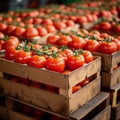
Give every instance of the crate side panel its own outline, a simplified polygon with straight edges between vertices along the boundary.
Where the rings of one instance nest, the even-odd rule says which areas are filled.
[[[78,109],[94,97],[98,94],[100,93],[101,79],[99,78],[95,80],[94,80],[88,84],[84,87],[79,90],[79,91],[72,95],[71,96],[69,105],[70,107],[70,113],[71,113],[76,110]]]
[[[66,112],[68,112],[68,106],[67,101],[64,96],[63,96],[49,92],[48,92],[44,90],[37,89],[27,86],[17,83],[12,82],[4,79],[0,79],[0,86],[3,90],[4,94],[9,96],[25,101],[23,102],[27,102],[29,103],[40,107],[48,110],[51,111],[64,115],[66,115]]]

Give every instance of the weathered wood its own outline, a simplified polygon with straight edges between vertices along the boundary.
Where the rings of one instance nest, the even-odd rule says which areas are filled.
[[[3,90],[3,93],[5,93],[5,95],[11,96],[19,99],[29,103],[40,107],[64,116],[68,116],[90,100],[98,94],[100,93],[100,85],[101,79],[99,78],[96,79],[91,82],[84,87],[82,88],[78,91],[70,96],[71,97],[52,93],[45,90],[39,89],[38,89],[31,87],[18,83],[13,82],[2,78],[0,80],[0,86]]]
[[[101,56],[102,60],[102,70],[108,72],[112,73],[113,71],[114,64],[115,65],[120,63],[120,51],[118,51],[110,55],[102,53],[97,52],[93,52],[94,55]]]
[[[93,98],[93,99],[83,106],[77,111],[72,114],[71,117],[72,118],[75,120],[79,120],[83,118],[85,116],[97,106],[104,101],[108,99],[109,95],[108,93],[102,92],[100,94]]]
[[[110,91],[111,99],[111,104],[112,108],[115,108],[117,105],[117,98],[118,90],[120,90],[120,83],[116,85],[111,88],[111,93]]]
[[[106,108],[93,118],[92,120],[102,120],[100,119],[105,120],[110,120],[111,114],[111,106],[107,106]]]
[[[111,73],[110,72],[106,72],[102,71],[102,87],[111,88],[113,88],[111,87],[119,83],[120,83],[120,67],[118,68]]]

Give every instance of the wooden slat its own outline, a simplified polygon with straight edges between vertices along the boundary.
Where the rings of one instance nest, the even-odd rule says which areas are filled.
[[[72,118],[76,120],[80,120],[81,119],[86,115],[97,106],[105,100],[108,99],[109,95],[109,94],[105,92],[101,92],[100,94],[93,98],[93,99],[83,106],[77,111],[72,114],[71,117]]]
[[[100,119],[105,120],[110,120],[111,112],[111,106],[108,106],[97,115],[92,119],[90,120],[102,120]]]

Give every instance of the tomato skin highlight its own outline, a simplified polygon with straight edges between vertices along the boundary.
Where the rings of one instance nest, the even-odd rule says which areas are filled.
[[[63,57],[56,57],[58,58],[49,57],[47,60],[46,64],[46,68],[49,70],[52,70],[53,71],[62,73],[64,71],[65,67],[65,59],[64,61]]]
[[[44,68],[47,61],[45,57],[43,56],[33,55],[30,59],[28,65],[29,63],[29,66],[40,68]]]

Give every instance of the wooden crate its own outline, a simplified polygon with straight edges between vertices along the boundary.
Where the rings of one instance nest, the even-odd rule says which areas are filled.
[[[110,88],[109,89],[113,86],[119,83],[120,81],[120,72],[119,74],[120,68],[120,51],[116,52],[110,55],[101,53],[95,52],[93,54],[101,57],[102,65],[101,78],[102,76],[102,82],[101,86],[106,88]],[[117,67],[115,70],[115,66],[117,66]]]
[[[104,92],[102,92],[95,97],[82,107],[74,113],[68,118],[66,118],[66,119],[59,116],[59,120],[102,120],[100,119],[105,120],[110,120],[111,107],[109,105],[109,94]],[[15,106],[14,101],[16,101],[23,104],[23,102],[22,101],[18,101],[18,99],[10,98],[12,97],[7,97],[6,106],[7,107],[4,107],[0,106],[0,111],[3,111],[4,113],[5,114],[0,114],[3,118],[5,117],[10,119],[8,120],[16,120],[17,117],[17,120],[23,120],[21,119],[28,120],[33,120],[33,118],[26,116],[28,115],[23,115],[23,113],[19,113],[13,110],[13,108],[14,104]],[[51,117],[52,116],[53,116],[51,112],[50,114],[48,114],[49,116],[47,120],[52,120]],[[36,109],[40,109],[35,107],[30,104],[26,104],[30,106],[31,106]]]
[[[120,51],[119,51],[117,52],[116,52],[110,55],[102,53],[97,52],[93,52],[93,54],[101,57],[102,59],[101,58],[102,64],[102,71],[103,71],[107,72],[112,73],[113,71],[114,66],[120,64]]]
[[[111,120],[120,120],[120,83],[117,84],[112,87],[110,88],[112,89],[104,89],[106,88],[102,89],[107,92],[109,92],[110,96],[110,104],[112,108],[111,116]]]

